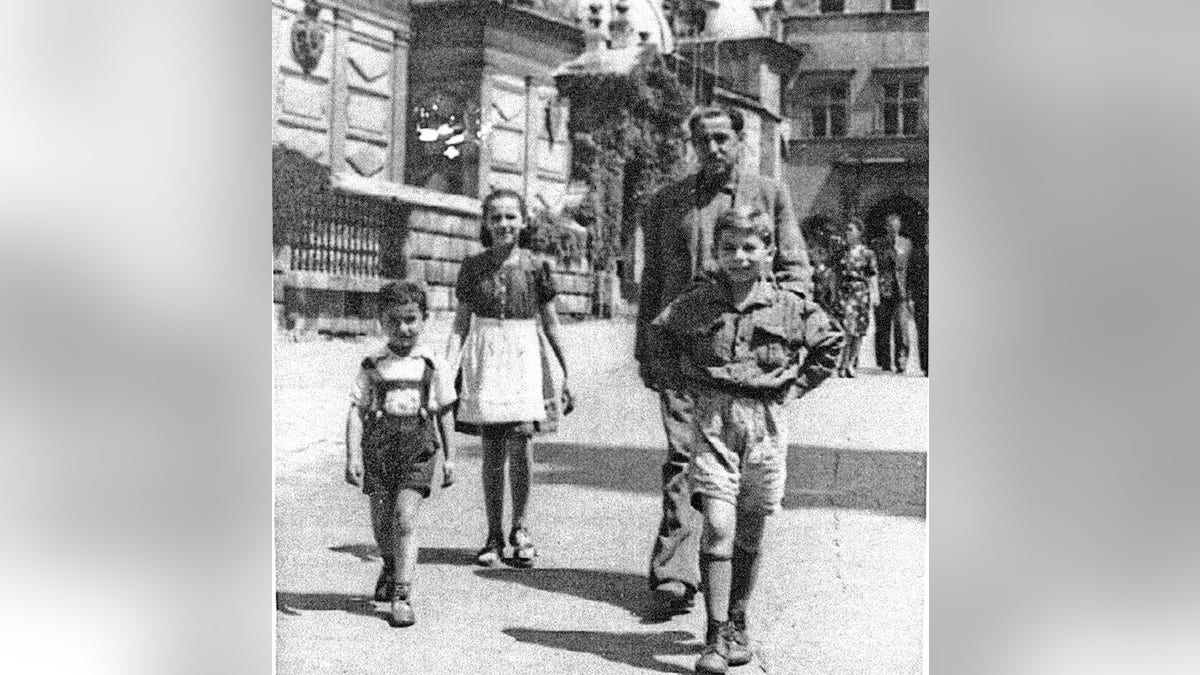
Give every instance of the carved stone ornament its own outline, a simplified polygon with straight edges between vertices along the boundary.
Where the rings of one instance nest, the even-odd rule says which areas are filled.
[[[293,24],[291,36],[292,52],[297,64],[301,67],[305,74],[311,73],[319,63],[324,50],[326,37],[324,28],[317,19],[318,8],[315,3],[307,3],[303,15],[298,17]]]

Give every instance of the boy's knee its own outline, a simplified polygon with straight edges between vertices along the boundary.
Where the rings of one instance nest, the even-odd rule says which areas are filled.
[[[416,526],[415,519],[406,514],[397,513],[394,517],[393,522],[393,536],[398,537],[403,537],[412,535],[416,530]]]
[[[723,538],[711,537],[706,537],[700,549],[701,555],[716,559],[726,559],[732,557],[734,546],[734,537],[732,535]]]

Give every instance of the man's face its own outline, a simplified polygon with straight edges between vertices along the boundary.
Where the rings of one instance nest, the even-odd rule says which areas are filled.
[[[742,283],[755,281],[764,275],[771,265],[775,249],[766,243],[758,235],[740,230],[724,229],[718,240],[716,261],[720,270],[733,282]]]
[[[405,351],[410,350],[414,347],[419,336],[423,329],[425,321],[419,306],[414,302],[391,305],[383,313],[381,320],[383,329],[388,338],[390,344]]]
[[[697,126],[697,134],[693,137],[692,142],[697,152],[702,169],[707,175],[722,175],[730,173],[737,164],[741,149],[741,139],[738,133],[733,130],[731,120],[726,116],[701,118]]]

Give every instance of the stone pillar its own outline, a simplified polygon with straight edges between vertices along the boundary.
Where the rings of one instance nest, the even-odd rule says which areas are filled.
[[[329,136],[330,146],[330,167],[333,172],[340,172],[346,170],[346,161],[345,152],[348,117],[347,109],[348,95],[346,69],[346,57],[349,28],[349,19],[339,10],[332,10],[333,28],[330,38],[331,80],[330,132]],[[331,10],[322,10],[323,14]]]
[[[392,69],[392,124],[389,148],[391,156],[391,168],[389,179],[397,183],[403,183],[406,168],[407,112],[409,103],[408,92],[408,66],[411,32],[410,27],[401,25],[395,32]]]

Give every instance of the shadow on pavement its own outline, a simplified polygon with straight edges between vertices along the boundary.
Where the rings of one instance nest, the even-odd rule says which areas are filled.
[[[692,669],[660,661],[655,657],[661,655],[672,656],[698,653],[700,647],[692,635],[682,631],[667,631],[658,633],[570,631],[555,631],[518,628],[507,628],[502,632],[518,641],[572,652],[593,654],[614,662],[653,672],[672,673],[694,673]]]
[[[363,544],[348,544],[329,548],[330,551],[349,554],[364,562],[372,562],[381,560],[378,551],[378,547],[373,544]]]
[[[495,568],[475,570],[476,574],[485,579],[521,584],[537,590],[568,595],[589,601],[606,603],[625,610],[640,619],[642,624],[653,624],[667,622],[676,613],[663,610],[655,602],[648,590],[645,576],[606,570],[553,568],[535,569],[516,569]]]
[[[381,610],[378,610],[370,597],[335,593],[299,593],[276,591],[276,611],[288,616],[299,616],[304,611],[341,611],[362,616],[381,618],[386,618],[387,614]]]
[[[844,508],[876,511],[888,515],[924,518],[926,503],[926,452],[864,450],[798,445],[790,445],[788,453],[788,476],[784,500],[784,509],[821,508]],[[539,442],[534,450],[537,463],[535,482],[569,485],[656,495],[661,489],[661,465],[666,451],[658,448],[546,442]]]
[[[471,549],[463,548],[434,548],[424,547],[419,549],[418,564],[440,564],[465,566],[474,564],[475,554]],[[376,545],[372,544],[360,543],[356,544],[347,544],[328,548],[330,551],[349,554],[364,562],[380,562],[381,558]]]

